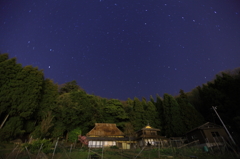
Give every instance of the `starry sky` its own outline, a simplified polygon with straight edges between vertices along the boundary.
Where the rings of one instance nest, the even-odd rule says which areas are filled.
[[[45,78],[51,78],[55,83],[62,84],[74,80],[89,94],[93,94],[102,97],[124,100],[143,97],[148,98],[157,94],[161,96],[166,93],[176,96],[181,88],[186,92],[190,91],[194,88],[214,79],[215,75],[221,71],[233,69],[240,66],[240,0],[234,0],[120,0],[20,0],[0,0],[0,53],[9,53],[10,58],[17,57],[18,62],[24,66],[31,65],[44,71]]]

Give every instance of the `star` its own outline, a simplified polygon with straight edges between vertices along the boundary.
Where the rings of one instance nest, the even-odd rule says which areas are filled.
[[[176,90],[182,89],[186,92],[191,91],[197,85],[201,86],[209,79],[214,79],[215,74],[223,70],[233,69],[239,67],[240,47],[238,43],[240,35],[239,10],[237,0],[230,3],[222,1],[216,3],[212,1],[204,1],[193,3],[188,3],[176,1],[155,1],[151,3],[144,1],[133,1],[129,0],[113,1],[82,1],[74,0],[71,4],[58,0],[58,4],[49,2],[41,5],[35,0],[28,3],[22,3],[15,1],[6,1],[0,8],[2,23],[0,31],[0,46],[1,52],[8,52],[10,57],[17,57],[17,62],[23,66],[32,65],[44,70],[44,77],[52,79],[56,83],[62,84],[74,80],[88,93],[94,92],[94,94],[108,98],[115,98],[123,100],[129,98],[133,99],[135,96],[148,98],[150,94],[157,94],[162,95],[167,92],[175,95]],[[154,81],[158,81],[159,86],[155,87]],[[102,94],[103,87],[107,90]],[[180,80],[186,77],[188,80]]]

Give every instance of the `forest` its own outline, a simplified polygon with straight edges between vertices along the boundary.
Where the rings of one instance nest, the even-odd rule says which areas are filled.
[[[119,128],[128,136],[133,136],[134,132],[149,124],[153,127],[161,129],[161,135],[169,137],[183,136],[188,131],[206,122],[213,122],[217,124],[222,125],[215,113],[210,107],[217,106],[217,110],[236,142],[240,143],[240,69],[237,68],[231,71],[222,72],[216,75],[215,79],[195,88],[191,91],[186,93],[182,90],[179,91],[179,95],[174,97],[168,94],[164,94],[162,98],[157,94],[155,98],[151,96],[148,102],[144,96],[141,100],[136,97],[125,101],[121,101],[117,99],[108,99],[86,93],[74,80],[61,85],[55,84],[52,80],[45,78],[42,70],[32,66],[26,66],[24,67],[16,62],[16,58],[9,58],[8,54],[0,54],[0,141],[10,141],[17,138],[23,139],[31,136],[34,138],[61,138],[68,139],[69,133],[78,130],[84,135],[93,128],[95,123],[116,123]]]

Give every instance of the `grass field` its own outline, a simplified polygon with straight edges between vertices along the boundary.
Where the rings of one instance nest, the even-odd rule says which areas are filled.
[[[173,148],[163,148],[159,149],[155,147],[148,147],[144,149],[136,149],[126,150],[106,148],[102,149],[94,149],[82,148],[77,146],[75,149],[71,149],[68,145],[61,145],[59,144],[53,156],[54,146],[50,152],[46,154],[40,151],[36,151],[35,153],[31,153],[26,147],[25,149],[13,144],[0,144],[0,159],[10,159],[14,158],[19,159],[35,159],[39,158],[44,159],[52,159],[50,158],[59,159],[102,159],[100,158],[109,159],[135,159],[133,158],[142,159],[160,159],[158,158],[165,159],[171,158],[178,159],[187,159],[191,158],[204,159],[233,159],[238,158],[234,152],[226,151],[220,151],[218,150],[214,152],[204,152],[202,148],[190,147],[181,149]]]

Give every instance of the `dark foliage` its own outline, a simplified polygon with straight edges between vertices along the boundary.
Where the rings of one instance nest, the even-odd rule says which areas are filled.
[[[239,71],[218,74],[215,80],[193,90],[187,93],[180,89],[180,96],[174,97],[166,93],[162,99],[158,94],[155,101],[153,97],[150,97],[150,101],[146,101],[146,97],[141,100],[137,98],[120,101],[116,99],[107,99],[88,94],[78,86],[76,81],[69,82],[58,87],[53,81],[44,78],[43,72],[31,66],[22,67],[21,65],[16,63],[16,59],[8,59],[8,54],[0,54],[0,121],[3,126],[0,130],[0,140],[9,140],[28,135],[38,138],[51,138],[64,137],[68,140],[68,134],[78,128],[84,134],[91,130],[95,123],[114,123],[130,137],[134,136],[134,132],[149,124],[153,127],[161,129],[161,135],[172,136],[180,136],[195,127],[200,125],[205,121],[215,122],[221,124],[211,108],[211,106],[218,106],[218,111],[220,115],[237,140],[240,133],[240,109],[239,105],[240,101],[240,75]],[[5,118],[7,122],[3,122]]]

